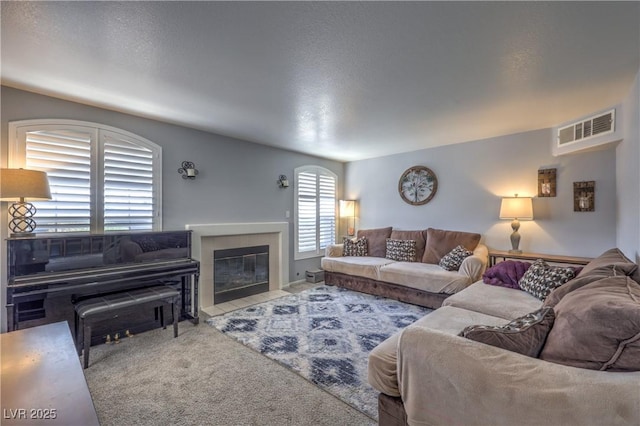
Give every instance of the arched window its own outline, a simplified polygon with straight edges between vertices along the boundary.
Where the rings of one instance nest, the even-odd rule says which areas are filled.
[[[296,193],[295,200],[296,204],[295,209],[295,258],[300,259],[320,256],[328,245],[335,242],[336,234],[336,208],[337,186],[337,175],[329,170],[318,166],[304,166],[295,169],[295,189]]]
[[[161,146],[124,130],[89,122],[51,119],[47,120],[28,120],[9,123],[9,167],[47,171],[52,197],[50,201],[32,202],[36,207],[37,233],[56,232],[93,232],[139,230],[158,230],[162,229],[161,214]]]

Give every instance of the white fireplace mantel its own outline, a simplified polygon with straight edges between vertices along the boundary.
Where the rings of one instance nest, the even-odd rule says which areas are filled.
[[[221,237],[242,236],[265,234],[269,234],[276,235],[277,243],[275,249],[275,253],[277,260],[278,273],[280,278],[276,288],[281,289],[289,283],[289,222],[259,222],[255,223],[224,223],[202,224],[186,224],[185,229],[193,231],[192,240],[192,257],[201,262],[201,275],[200,286],[202,290],[199,303],[201,308],[209,306],[213,299],[212,288],[210,292],[202,286],[207,286],[206,279],[202,279],[209,275],[202,269],[213,261],[207,253],[202,253],[203,238],[207,241],[211,238]],[[205,295],[211,293],[211,298]]]

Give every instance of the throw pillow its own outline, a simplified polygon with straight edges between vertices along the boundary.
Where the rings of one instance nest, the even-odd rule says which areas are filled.
[[[441,258],[459,245],[461,245],[468,250],[473,251],[480,241],[481,235],[476,233],[443,230],[431,228],[427,228],[427,238],[424,255],[421,262],[425,263],[438,264]]]
[[[362,237],[363,238],[351,239],[344,237],[343,240],[343,256],[367,256],[368,247],[366,238]]]
[[[605,371],[640,371],[640,285],[625,275],[605,278],[587,285],[566,295],[555,307],[556,320],[540,355],[541,359],[569,366]]]
[[[515,352],[532,357],[538,357],[545,343],[547,336],[552,328],[555,316],[553,309],[549,307],[545,307],[514,320],[503,326],[497,326],[475,325],[467,327],[458,335],[469,339]]]
[[[390,238],[392,227],[386,227],[388,228],[383,228],[363,230],[358,230],[357,235],[358,238],[365,237],[368,242],[368,256],[384,258],[386,253],[386,239]]]
[[[444,269],[450,271],[458,271],[464,259],[472,255],[474,253],[459,245],[447,254],[439,261],[438,265]]]
[[[519,287],[523,290],[544,301],[551,291],[575,277],[575,271],[572,267],[550,266],[543,259],[538,259],[530,266],[518,283]]]
[[[526,262],[510,260],[506,260],[495,265],[487,269],[483,275],[483,282],[486,284],[510,288],[516,289],[520,289],[518,283],[531,265],[531,262]]]
[[[397,230],[393,229],[389,238],[399,240],[415,240],[416,244],[416,261],[420,261],[423,257],[426,243],[426,230],[419,230],[411,231]]]
[[[141,238],[134,241],[139,245],[143,252],[145,252],[156,251],[160,249],[156,241],[150,238]]]
[[[415,240],[397,240],[388,238],[386,241],[386,258],[397,261],[415,262],[416,250],[416,244]]]

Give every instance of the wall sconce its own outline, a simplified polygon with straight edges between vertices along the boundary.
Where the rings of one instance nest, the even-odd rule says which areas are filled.
[[[355,236],[355,216],[356,200],[339,200],[339,213],[341,218],[351,218],[353,223],[352,227],[348,222],[348,236]]]
[[[513,219],[511,225],[513,232],[510,237],[512,246],[510,253],[523,253],[519,249],[520,235],[518,232],[520,225],[519,220],[533,220],[532,203],[532,198],[528,197],[518,197],[517,193],[514,197],[504,197],[502,200],[499,216],[500,219]]]
[[[277,181],[277,183],[280,188],[285,188],[289,187],[289,182],[287,176],[282,174],[283,175],[280,175]]]
[[[199,172],[198,171],[195,167],[194,163],[189,161],[183,161],[182,163],[182,167],[178,169],[178,171],[182,176],[183,179],[189,179],[193,180]]]
[[[0,169],[0,200],[20,200],[11,204],[8,209],[11,219],[8,224],[9,228],[12,232],[11,237],[21,237],[32,236],[37,225],[33,217],[37,211],[36,207],[29,202],[25,202],[25,198],[29,198],[35,200],[49,200],[51,197],[48,179],[46,173],[41,171],[22,169]]]

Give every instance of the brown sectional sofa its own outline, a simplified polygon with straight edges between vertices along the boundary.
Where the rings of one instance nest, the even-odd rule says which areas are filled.
[[[575,278],[552,291],[544,302],[525,291],[477,282],[445,300],[443,306],[387,339],[370,352],[368,367],[370,384],[379,391],[379,425],[386,425],[613,425],[640,425],[640,288],[638,267],[615,248],[595,259]],[[500,326],[542,307],[555,309],[555,322],[543,339],[544,344],[538,359],[460,336],[460,331],[472,325]],[[560,345],[564,360],[550,362],[552,352],[558,353],[558,348],[550,348],[551,344]],[[580,340],[588,346],[579,353],[579,346],[569,342]],[[587,319],[591,309],[600,309],[589,324]],[[576,368],[582,365],[590,365],[590,368]],[[568,349],[576,352],[567,356]]]
[[[326,284],[339,286],[366,293],[377,295],[432,308],[440,307],[445,299],[480,279],[486,267],[488,259],[488,251],[485,245],[480,243],[481,234],[436,229],[432,228],[414,231],[396,230],[389,227],[380,229],[359,230],[357,238],[367,238],[368,248],[368,256],[343,256],[343,243],[328,246],[321,262]],[[399,261],[388,258],[386,251],[387,240],[415,240],[415,261]],[[438,262],[459,244],[474,253],[463,261],[458,270],[449,271],[439,266]]]

